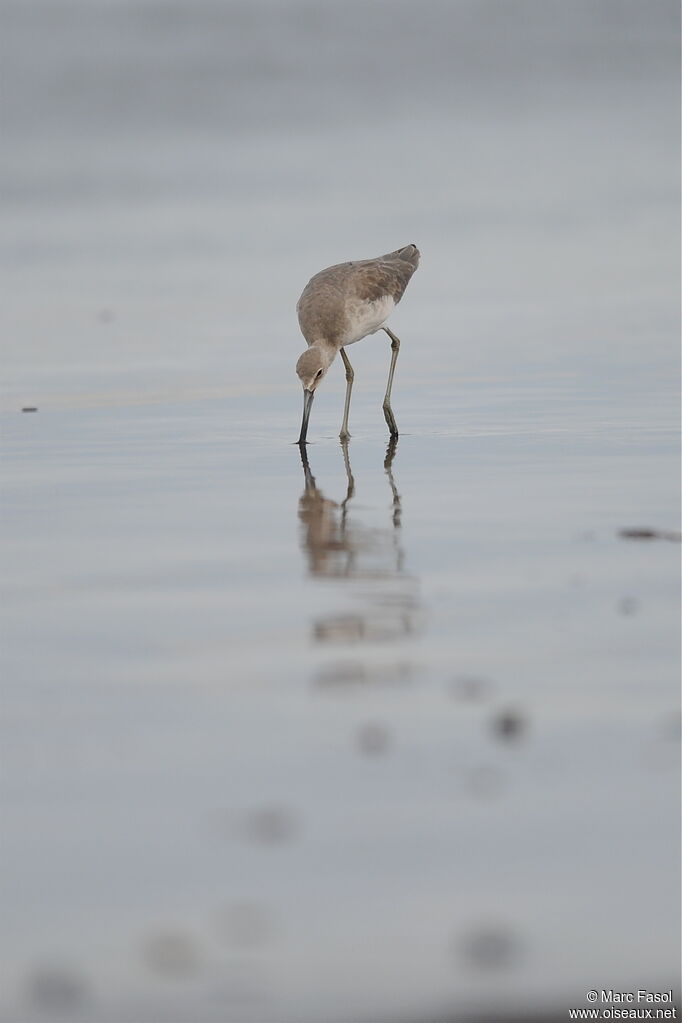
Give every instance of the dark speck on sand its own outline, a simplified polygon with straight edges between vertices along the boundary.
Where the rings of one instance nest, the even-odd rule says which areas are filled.
[[[505,710],[495,716],[492,723],[492,727],[495,735],[500,739],[506,741],[514,741],[520,739],[527,727],[527,722],[521,714],[513,710]]]
[[[676,542],[680,542],[682,535],[679,531],[670,531],[662,530],[646,527],[637,527],[635,528],[626,528],[619,530],[618,534],[622,539],[637,540],[648,540],[661,539]]]

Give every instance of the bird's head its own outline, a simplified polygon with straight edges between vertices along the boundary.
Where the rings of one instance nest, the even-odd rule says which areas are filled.
[[[304,392],[304,402],[303,417],[298,444],[304,444],[306,440],[308,422],[314,396],[316,389],[328,370],[330,363],[325,351],[316,345],[311,345],[299,358],[296,365],[296,372],[302,384]]]
[[[296,365],[296,372],[305,391],[314,392],[326,373],[329,365],[322,350],[316,346],[311,346],[299,358]]]

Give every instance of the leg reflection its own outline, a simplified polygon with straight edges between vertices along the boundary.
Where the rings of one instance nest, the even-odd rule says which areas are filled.
[[[392,495],[390,525],[379,526],[361,521],[352,504],[356,489],[347,443],[341,443],[346,479],[346,494],[338,503],[325,497],[312,474],[305,446],[300,449],[306,487],[299,501],[299,519],[302,525],[301,544],[307,560],[308,574],[312,577],[333,580],[340,584],[339,595],[347,606],[345,611],[319,617],[314,621],[313,632],[316,643],[356,644],[360,642],[393,641],[415,632],[418,613],[415,580],[404,572],[404,552],[401,539],[401,499],[394,477],[393,464],[397,448],[397,438],[391,438],[384,460],[384,469]],[[360,584],[362,588],[353,593],[348,590],[349,581]]]

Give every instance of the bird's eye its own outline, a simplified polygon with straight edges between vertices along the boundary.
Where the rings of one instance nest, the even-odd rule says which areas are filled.
[[[319,369],[316,374],[315,378],[316,380],[321,378],[323,371],[322,369]]]

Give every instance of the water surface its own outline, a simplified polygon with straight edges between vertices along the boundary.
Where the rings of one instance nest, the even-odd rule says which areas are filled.
[[[453,1019],[584,1007],[588,988],[670,988],[679,965],[679,546],[670,537],[624,538],[623,528],[675,531],[679,517],[678,6],[665,2],[402,4],[35,2],[1,4],[6,32],[3,191],[3,856],[2,1020],[17,1023],[46,1019],[349,1023]],[[391,325],[403,341],[393,390],[400,442],[388,448],[381,406],[391,348],[382,334],[355,346],[350,447],[338,444],[345,376],[332,370],[313,406],[306,465],[294,444],[300,420],[295,300],[309,276],[327,263],[377,254],[415,240],[424,258]]]

